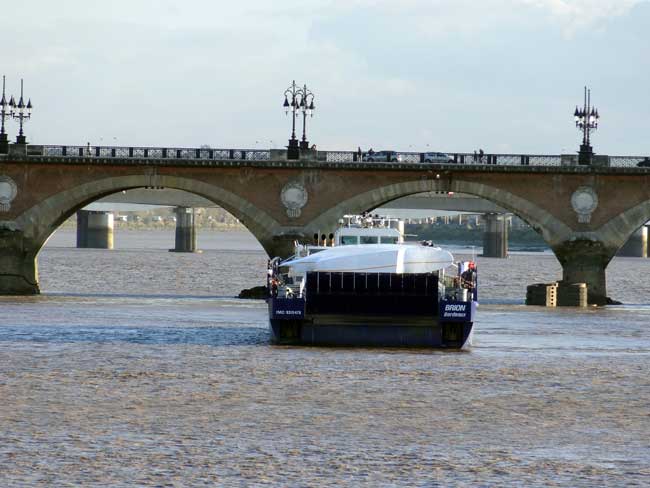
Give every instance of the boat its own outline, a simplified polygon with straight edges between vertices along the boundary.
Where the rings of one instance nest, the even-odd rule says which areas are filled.
[[[456,262],[450,252],[435,246],[429,241],[418,243],[405,243],[403,220],[374,216],[343,216],[335,233],[328,236],[315,234],[313,244],[295,243],[295,254],[287,259],[276,257],[270,260],[267,275],[268,305],[271,339],[273,343],[288,345],[413,347],[464,349],[470,348],[475,313],[478,305],[476,264],[472,261]]]

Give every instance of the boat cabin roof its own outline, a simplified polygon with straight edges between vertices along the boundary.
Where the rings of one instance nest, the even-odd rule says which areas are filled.
[[[403,224],[399,219],[367,215],[346,215],[339,221],[340,227],[336,230],[334,240],[336,245],[377,244],[394,244],[403,242]]]

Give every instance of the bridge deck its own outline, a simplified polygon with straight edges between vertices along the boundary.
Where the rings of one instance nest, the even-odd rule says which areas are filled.
[[[447,163],[422,163],[423,153],[395,153],[399,161],[381,162],[357,161],[357,153],[334,151],[311,151],[301,160],[286,160],[286,151],[281,150],[211,149],[186,149],[67,146],[29,146],[22,154],[11,150],[9,155],[0,155],[0,161],[27,160],[36,163],[46,163],[79,165],[176,166],[239,167],[243,166],[301,168],[309,169],[320,168],[359,170],[408,170],[419,171],[426,169],[442,171],[549,173],[647,174],[650,164],[649,158],[641,156],[598,156],[592,165],[584,166],[577,165],[577,155],[537,155],[487,154],[480,161],[469,153],[448,153],[453,162]],[[637,167],[641,162],[647,162],[649,166]]]

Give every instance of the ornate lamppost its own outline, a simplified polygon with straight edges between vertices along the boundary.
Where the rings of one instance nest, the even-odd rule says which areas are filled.
[[[303,115],[303,132],[302,139],[300,145],[301,150],[305,150],[309,149],[309,145],[306,136],[306,119],[307,115],[313,118],[313,112],[315,108],[314,103],[314,96],[312,92],[308,90],[306,84],[302,87],[302,92],[300,102],[300,109]]]
[[[307,115],[313,116],[314,105],[313,101],[314,97],[313,93],[307,89],[306,84],[302,87],[297,86],[294,80],[284,93],[285,97],[283,105],[286,115],[291,111],[292,117],[292,131],[287,148],[287,159],[299,159],[300,155],[300,149],[304,150],[308,149],[308,142],[306,138],[306,119]],[[296,119],[299,115],[302,111],[303,119],[303,133],[301,143],[297,140],[295,131]]]
[[[5,118],[11,117],[11,108],[9,103],[6,99],[5,94],[5,77],[3,74],[2,89],[2,95],[0,99],[0,153],[5,154],[8,152],[8,148],[9,144],[7,134],[5,130]]]
[[[599,116],[598,110],[591,105],[590,96],[590,89],[584,87],[584,104],[582,109],[576,108],[574,114],[576,128],[583,132],[583,140],[580,148],[578,160],[578,165],[590,165],[593,157],[593,150],[590,144],[590,132],[594,131],[598,128]]]
[[[27,104],[24,103],[23,90],[23,79],[21,79],[21,92],[19,101],[16,103],[12,95],[9,105],[13,108],[12,113],[13,118],[19,121],[19,134],[16,139],[16,144],[26,144],[26,138],[23,132],[23,126],[24,122],[30,119],[32,108],[31,99],[28,100]]]

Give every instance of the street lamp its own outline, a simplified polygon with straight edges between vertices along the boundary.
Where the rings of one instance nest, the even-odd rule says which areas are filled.
[[[309,91],[305,85],[302,87],[297,86],[294,80],[284,93],[285,96],[283,106],[287,115],[291,112],[292,116],[292,131],[288,146],[287,159],[299,159],[300,153],[300,149],[304,150],[308,149],[308,142],[306,138],[306,119],[307,115],[313,116],[313,111],[315,108],[313,101],[314,97],[313,93]],[[295,121],[301,111],[303,118],[303,130],[302,141],[298,142],[295,132]]]
[[[19,101],[16,103],[12,95],[9,105],[13,108],[12,113],[13,118],[19,121],[19,134],[16,140],[16,144],[26,144],[26,138],[23,132],[23,126],[24,122],[30,119],[32,108],[31,100],[30,98],[25,106],[23,92],[23,79],[21,79],[21,92]]]
[[[283,105],[287,116],[290,110],[292,114],[292,131],[288,146],[287,157],[289,159],[299,159],[299,146],[295,134],[295,121],[299,105],[298,101],[299,89],[296,85],[295,80],[294,80],[284,93],[285,97]],[[291,102],[288,101],[290,97]]]
[[[7,134],[5,130],[5,118],[11,117],[11,108],[5,96],[5,77],[3,74],[2,91],[2,96],[0,100],[0,121],[1,119],[0,128],[0,153],[6,154],[8,151],[8,147],[9,143]]]
[[[576,128],[583,132],[583,140],[580,148],[578,162],[581,165],[590,165],[593,157],[593,150],[590,144],[590,132],[597,129],[600,116],[597,109],[591,105],[590,96],[590,89],[584,87],[584,104],[582,109],[576,108],[574,114]]]
[[[303,150],[309,149],[309,145],[306,136],[306,119],[307,115],[313,118],[313,112],[315,108],[314,103],[314,96],[312,92],[308,90],[306,84],[302,87],[302,92],[300,102],[300,109],[303,115],[303,131],[302,140],[299,147]]]

